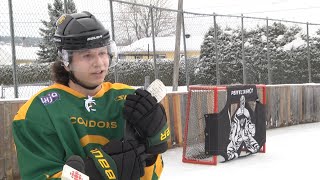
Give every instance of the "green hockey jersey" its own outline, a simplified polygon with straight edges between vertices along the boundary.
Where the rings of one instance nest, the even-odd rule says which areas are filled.
[[[124,121],[122,111],[127,94],[132,94],[135,90],[131,87],[123,84],[104,82],[101,89],[94,97],[87,97],[76,91],[66,86],[59,84],[55,84],[44,89],[35,95],[22,106],[14,118],[13,125],[13,132],[18,158],[20,172],[22,180],[33,180],[60,179],[63,166],[68,158],[72,155],[78,155],[85,159],[88,155],[90,150],[104,145],[113,139],[121,139],[124,135]],[[140,179],[145,180],[158,179],[161,174],[163,165],[161,156],[159,156],[155,164],[145,168],[145,176]]]

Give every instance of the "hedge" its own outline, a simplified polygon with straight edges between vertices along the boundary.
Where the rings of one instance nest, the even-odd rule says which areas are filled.
[[[150,76],[151,82],[155,77],[153,61],[151,60],[148,61],[144,60],[119,60],[116,66],[109,68],[109,73],[106,78],[106,81],[115,82],[115,78],[114,71],[117,70],[118,76],[118,82],[128,84],[134,86],[144,86],[145,76]],[[16,75],[18,84],[28,84],[43,83],[50,82],[51,78],[50,79],[51,67],[52,63],[31,63],[33,64],[21,65],[17,65],[16,69],[17,71]],[[173,69],[173,60],[157,60],[158,74],[158,78],[163,81],[165,85],[170,86],[172,85]],[[13,85],[13,70],[12,66],[8,65],[2,65],[0,68],[0,84],[7,85]],[[190,81],[190,84],[195,83],[194,70],[194,65],[197,60],[196,58],[190,58],[188,65]],[[185,65],[184,61],[181,61],[179,69],[179,85],[186,85]]]

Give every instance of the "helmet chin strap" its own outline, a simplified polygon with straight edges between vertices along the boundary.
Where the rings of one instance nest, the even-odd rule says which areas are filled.
[[[77,84],[82,87],[89,90],[93,90],[99,86],[100,85],[94,86],[88,86],[80,82],[74,75],[72,71],[69,71],[69,75],[70,79],[71,80],[76,84]]]

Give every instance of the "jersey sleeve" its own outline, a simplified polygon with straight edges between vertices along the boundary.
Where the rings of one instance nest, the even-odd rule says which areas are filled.
[[[16,115],[12,124],[14,141],[15,142],[18,159],[18,163],[20,171],[21,179],[43,180],[50,179],[55,179],[55,177],[60,177],[59,175],[65,162],[64,160],[65,154],[64,150],[54,129],[52,124],[50,122],[50,118],[42,104],[38,103],[36,99],[30,100],[24,105],[23,105]]]

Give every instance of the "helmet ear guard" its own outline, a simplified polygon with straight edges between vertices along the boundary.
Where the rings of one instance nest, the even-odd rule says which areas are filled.
[[[112,68],[115,66],[118,60],[118,51],[117,46],[115,42],[116,41],[110,41],[109,45],[108,46],[108,51],[110,58],[109,63],[109,67]]]
[[[71,62],[72,58],[73,57],[69,54],[71,53],[63,49],[60,51],[59,49],[58,54],[58,55],[60,58],[62,62],[65,67],[68,67]]]

